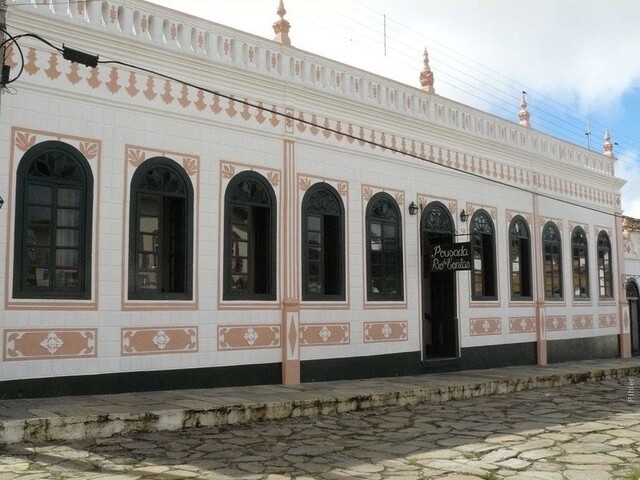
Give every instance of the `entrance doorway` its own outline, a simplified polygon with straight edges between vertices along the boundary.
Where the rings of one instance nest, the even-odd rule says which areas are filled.
[[[630,325],[631,343],[632,356],[640,356],[640,330],[639,313],[640,297],[638,287],[634,280],[629,279],[627,283],[626,288],[626,296],[629,303]]]
[[[458,356],[456,305],[456,294],[455,271],[431,273],[428,267],[429,263],[428,254],[429,248],[435,245],[453,243],[455,232],[453,221],[448,209],[439,202],[431,202],[423,211],[421,219],[420,237],[422,260],[422,298],[423,316],[422,323],[424,360],[434,359],[453,358]]]

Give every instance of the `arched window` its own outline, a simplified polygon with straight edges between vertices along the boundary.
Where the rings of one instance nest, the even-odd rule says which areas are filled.
[[[155,157],[144,162],[136,170],[131,181],[129,235],[129,277],[128,298],[134,300],[192,300],[193,250],[193,189],[188,176],[181,166],[172,160],[162,157]]]
[[[611,244],[608,236],[605,231],[601,231],[598,236],[597,244],[598,256],[598,267],[599,289],[599,294],[600,298],[613,298],[613,276],[612,271]]]
[[[588,244],[586,235],[584,231],[581,227],[575,227],[571,237],[572,255],[572,264],[573,286],[574,291],[573,295],[575,299],[586,299],[590,298],[589,287]]]
[[[532,299],[531,262],[531,247],[530,232],[527,224],[523,217],[517,215],[511,222],[509,229],[510,282],[511,290],[511,298],[515,300]]]
[[[488,213],[483,210],[479,210],[474,215],[471,222],[471,237],[473,261],[472,268],[472,298],[475,300],[490,300],[497,299],[496,278],[494,228],[493,223]]]
[[[318,183],[311,187],[305,194],[302,204],[302,300],[345,300],[344,209],[340,196],[333,187],[325,183]]]
[[[374,195],[369,201],[366,212],[367,270],[367,281],[368,299],[372,301],[403,300],[403,261],[400,211],[394,199],[386,193],[381,192]]]
[[[30,148],[19,163],[17,174],[13,296],[17,298],[49,298],[90,299],[91,293],[93,175],[88,162],[78,150],[67,144],[57,141],[45,141]]]
[[[545,296],[545,300],[558,300],[563,299],[562,274],[562,266],[561,239],[559,231],[555,224],[548,222],[543,229],[542,239],[543,247],[544,286]]]
[[[276,200],[274,191],[268,181],[260,174],[247,170],[235,176],[228,185],[225,194],[224,272],[223,300],[276,300]]]

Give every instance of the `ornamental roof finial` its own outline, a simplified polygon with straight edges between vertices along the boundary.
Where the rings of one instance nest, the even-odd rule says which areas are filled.
[[[604,139],[603,148],[603,154],[610,157],[613,157],[614,155],[613,153],[614,145],[611,141],[611,137],[609,132],[606,128]]]
[[[273,28],[276,35],[274,38],[275,41],[287,46],[291,46],[291,42],[289,37],[290,23],[286,20],[284,18],[286,11],[282,0],[280,0],[278,8],[276,13],[281,18],[273,24]]]
[[[423,68],[420,74],[420,82],[422,89],[428,93],[435,93],[434,84],[434,76],[432,71],[429,65],[429,60],[428,53],[426,47],[425,47],[423,55]]]
[[[530,120],[530,114],[527,110],[528,105],[525,98],[526,92],[522,90],[522,94],[520,106],[520,111],[518,112],[519,124],[526,127],[531,127]]]

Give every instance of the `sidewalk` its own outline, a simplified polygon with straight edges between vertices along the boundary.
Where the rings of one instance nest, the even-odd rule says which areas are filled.
[[[437,402],[539,388],[547,388],[582,382],[640,375],[640,358],[626,359],[596,360],[539,366],[522,366],[415,376],[301,384],[292,386],[275,385],[135,393],[107,395],[13,400],[0,400],[0,443],[14,443],[87,438],[104,438],[122,434],[225,425],[303,416],[323,415],[377,407]]]

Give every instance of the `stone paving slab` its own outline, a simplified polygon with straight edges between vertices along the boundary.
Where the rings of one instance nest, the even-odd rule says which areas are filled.
[[[169,431],[192,427],[213,427],[259,421],[340,413],[379,407],[414,405],[422,403],[438,403],[454,400],[540,388],[556,387],[576,383],[634,376],[640,373],[640,358],[563,363],[546,366],[525,366],[402,377],[311,383],[292,386],[276,385],[84,396],[15,400],[0,400],[0,444],[7,444],[56,440],[72,440],[90,438],[107,438],[115,435],[142,432]]]

